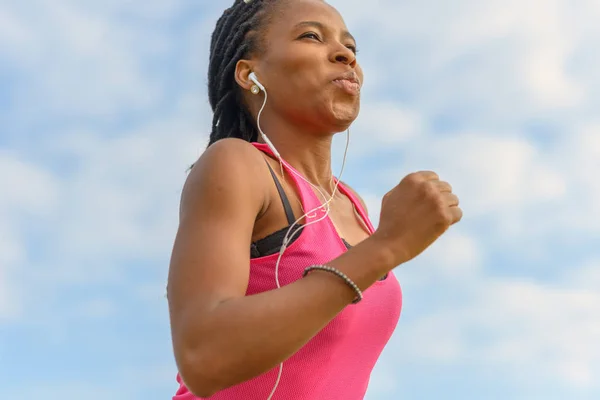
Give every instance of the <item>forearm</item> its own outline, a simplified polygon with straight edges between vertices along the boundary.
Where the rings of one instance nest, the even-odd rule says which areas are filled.
[[[210,365],[210,371],[205,371],[203,382],[197,385],[210,385],[213,390],[223,389],[253,378],[271,369],[295,353],[322,329],[354,299],[355,293],[341,278],[326,272],[314,271],[305,278],[275,290],[223,302],[189,329],[190,337],[199,338],[189,360],[200,368]],[[363,290],[367,288],[393,268],[389,259],[372,240],[367,240],[327,264],[345,273]],[[184,378],[188,387],[195,387],[193,373]]]

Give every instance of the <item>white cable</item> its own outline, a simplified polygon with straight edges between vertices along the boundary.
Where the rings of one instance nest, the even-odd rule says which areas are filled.
[[[296,220],[289,228],[284,237],[282,245],[275,266],[275,279],[277,288],[280,288],[279,275],[279,265],[284,253],[294,236],[304,228],[308,226],[319,222],[328,217],[330,209],[330,204],[336,194],[344,169],[349,145],[350,133],[348,128],[345,148],[341,170],[331,195],[328,199],[320,188],[315,185],[293,169],[288,167],[288,170],[303,180],[311,186],[323,197],[324,203],[317,207],[307,212]],[[266,105],[268,96],[265,87],[260,87],[264,93],[264,100],[262,106],[259,111],[257,117],[257,127],[264,141],[278,159],[283,174],[283,159],[273,144],[262,130],[260,124],[260,117]],[[292,230],[296,225],[306,217],[311,219],[313,213],[316,217],[316,210],[326,210],[323,216],[317,219],[307,223],[293,231]],[[283,361],[279,366],[278,376],[271,392],[267,399],[268,400],[272,399],[277,389],[281,379],[283,367]]]

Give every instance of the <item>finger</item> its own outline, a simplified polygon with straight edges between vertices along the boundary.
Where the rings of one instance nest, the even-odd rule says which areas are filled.
[[[433,184],[437,187],[440,192],[444,193],[448,192],[452,192],[452,186],[448,183],[444,181],[432,181]]]
[[[426,180],[428,181],[433,180],[439,180],[439,177],[435,172],[431,171],[422,171],[418,173],[421,176]]]
[[[454,206],[449,208],[450,211],[452,216],[452,225],[458,222],[462,219],[463,215],[463,213],[462,209],[456,206]]]
[[[443,197],[446,203],[449,207],[455,207],[459,205],[459,199],[455,194],[448,192],[444,192],[443,195]]]

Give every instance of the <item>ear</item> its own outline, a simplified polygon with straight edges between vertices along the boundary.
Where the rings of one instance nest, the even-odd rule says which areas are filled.
[[[235,75],[235,79],[238,85],[244,90],[249,91],[253,83],[249,77],[250,73],[253,72],[253,63],[249,60],[239,60],[236,64]]]

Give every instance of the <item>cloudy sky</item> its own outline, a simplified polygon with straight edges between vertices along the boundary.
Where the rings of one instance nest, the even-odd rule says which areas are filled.
[[[404,290],[404,310],[396,332],[373,375],[367,400],[473,399],[494,400],[583,400],[600,398],[600,116],[600,3],[596,0],[462,0],[449,1],[334,0],[358,42],[366,77],[362,113],[354,128],[345,179],[366,198],[376,223],[380,198],[408,172],[431,168],[452,183],[464,203],[465,220],[418,259],[395,270]],[[168,399],[176,389],[164,287],[177,218],[179,196],[187,167],[203,150],[211,120],[206,93],[208,42],[215,21],[230,1],[0,0],[0,399]],[[336,139],[336,166],[344,143]]]

